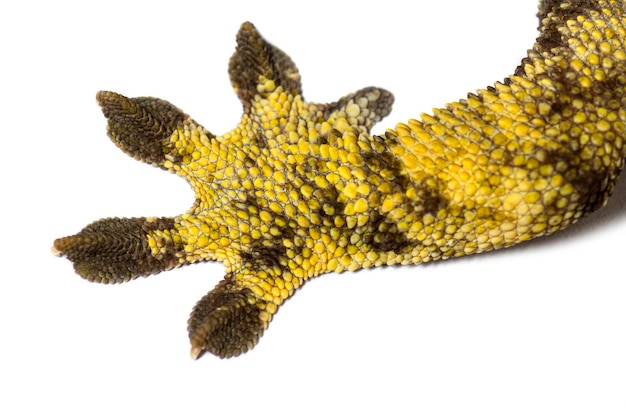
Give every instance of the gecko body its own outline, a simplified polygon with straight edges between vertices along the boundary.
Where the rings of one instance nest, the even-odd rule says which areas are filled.
[[[254,347],[279,307],[308,280],[320,274],[395,264],[416,264],[503,248],[560,230],[602,206],[613,190],[625,158],[626,17],[621,0],[572,2],[541,1],[539,38],[513,75],[490,87],[378,135],[369,134],[371,127],[390,112],[393,95],[384,89],[369,87],[327,104],[308,103],[302,96],[299,71],[288,55],[265,40],[251,23],[244,23],[237,36],[237,48],[229,63],[231,83],[244,108],[240,124],[225,135],[214,135],[170,103],[153,97],[129,98],[113,92],[98,92],[97,99],[108,121],[108,135],[126,154],[186,178],[195,192],[195,202],[187,212],[176,217],[108,218],[92,223],[75,235],[55,240],[53,250],[73,261],[76,273],[91,281],[115,284],[199,261],[223,261],[227,276],[194,307],[188,323],[192,358],[207,352],[223,357],[236,356]]]

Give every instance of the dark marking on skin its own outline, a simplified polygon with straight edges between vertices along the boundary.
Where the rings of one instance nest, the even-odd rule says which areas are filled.
[[[320,146],[329,144],[328,143],[328,138],[324,135],[319,135],[317,138],[317,144],[321,145]]]
[[[390,222],[386,217],[378,212],[371,212],[370,217],[369,224],[366,232],[362,233],[362,242],[372,248],[372,250],[379,252],[387,252],[392,251],[399,254],[411,249],[418,245],[420,241],[408,239],[406,233],[398,231],[395,223]]]
[[[580,197],[577,201],[581,209],[585,214],[594,211],[602,206],[608,194],[605,193],[608,181],[606,169],[599,170],[589,169],[584,169],[578,154],[567,149],[566,147],[557,151],[548,152],[546,163],[550,164],[559,169],[559,173],[563,175],[564,180],[572,185]]]
[[[562,0],[546,0],[541,2],[537,15],[540,23],[538,27],[541,33],[536,42],[534,50],[540,54],[544,52],[552,53],[554,49],[567,46],[558,28],[563,23],[559,23],[552,21],[544,26],[543,21],[550,12],[554,11],[554,15],[561,20],[575,19],[579,15],[588,17],[592,11],[598,12],[602,11],[596,1],[590,0],[583,0],[570,3],[564,8],[560,7],[563,2]],[[514,73],[517,76],[526,77],[524,66],[532,63],[530,57],[524,57]],[[511,84],[508,78],[504,82],[506,85]]]
[[[540,6],[537,15],[540,22],[551,12],[554,11],[555,16],[561,17],[565,20],[574,19],[578,16],[589,16],[591,11],[601,11],[597,0],[578,0],[570,4],[566,7],[560,7],[564,0],[545,0],[540,3]]]
[[[295,233],[293,228],[289,227],[280,227],[279,224],[287,224],[287,218],[277,214],[275,219],[268,227],[270,232],[263,234],[263,239],[257,240],[252,240],[249,247],[241,253],[241,258],[245,261],[258,266],[280,266],[280,259],[285,256],[286,248],[283,242],[284,239],[293,240]],[[245,201],[235,205],[236,208],[241,208],[251,214],[258,214],[262,209],[269,212],[272,210],[259,205],[259,199],[247,194]],[[278,236],[273,235],[271,231],[278,231]]]
[[[559,115],[563,112],[564,108],[564,104],[560,102],[556,101],[549,104],[550,106],[550,114],[555,114]]]
[[[425,185],[418,185],[413,183],[420,199],[418,203],[420,205],[414,205],[412,211],[418,214],[431,214],[435,215],[439,210],[448,206],[448,201],[442,196],[438,190]]]
[[[399,159],[388,151],[376,152],[369,151],[360,153],[366,166],[370,171],[379,174],[381,170],[390,170],[393,176],[389,181],[394,185],[394,192],[406,193],[409,188],[415,189],[418,197],[413,201],[408,200],[399,206],[408,214],[414,214],[421,217],[427,214],[435,214],[447,205],[447,200],[436,190],[423,183],[414,183],[404,172],[404,165]],[[374,251],[387,252],[391,251],[398,254],[405,252],[420,244],[417,240],[408,239],[406,233],[397,230],[397,225],[385,215],[375,211],[370,214],[369,227],[363,238],[364,242],[370,246]],[[389,135],[388,141],[392,139]]]
[[[320,203],[320,209],[313,212],[322,218],[324,225],[330,226],[334,226],[334,215],[342,214],[345,208],[345,203],[339,201],[340,192],[338,190],[333,184],[321,189],[316,189],[311,196]]]
[[[401,172],[404,166],[400,160],[389,151],[385,151],[381,153],[370,151],[363,151],[361,155],[367,167],[374,172],[379,172],[384,169],[391,170],[395,176],[399,178],[402,176]]]
[[[248,252],[241,253],[241,257],[244,263],[248,263],[257,267],[281,267],[280,259],[285,256],[286,248],[283,244],[276,241],[273,242],[271,246],[264,245],[256,239],[249,248]]]
[[[240,209],[248,210],[252,213],[257,214],[259,213],[258,201],[256,198],[249,194],[247,194],[245,199],[243,202],[243,206],[239,206]]]
[[[605,173],[597,171],[589,171],[584,176],[582,175],[572,182],[574,186],[581,195],[580,203],[584,204],[583,209],[584,213],[588,214],[602,207],[605,201],[613,191],[612,187],[607,189],[608,181]]]
[[[288,240],[292,240],[295,236],[295,227],[281,227],[280,224],[284,224],[288,221],[283,217],[279,216],[276,218],[278,222],[272,224],[272,227],[279,231],[280,233],[278,241],[282,241],[283,238]],[[289,222],[290,224],[295,223],[295,220],[290,220]]]
[[[390,113],[394,98],[392,94],[388,91],[380,88],[372,87],[366,87],[354,93],[349,94],[341,98],[338,101],[325,105],[323,111],[325,121],[335,112],[344,110],[350,102],[359,103],[359,99],[364,98],[368,99],[366,109],[371,113],[367,118],[361,117],[356,118],[359,126],[364,126],[367,131],[371,130],[372,125],[379,121]],[[371,93],[378,93],[377,99],[372,100],[367,95]],[[339,133],[338,137],[343,136]]]
[[[574,19],[578,16],[584,16],[589,17],[592,11],[601,11],[597,1],[587,0],[578,0],[567,5],[567,7],[561,7],[562,0],[545,0],[541,5],[537,15],[541,21],[546,18],[549,13],[553,11],[553,18],[556,17],[560,20],[567,20]],[[558,47],[564,46],[563,38],[557,29],[562,25],[552,21],[545,25],[540,25],[540,29],[543,29],[542,33],[537,40],[537,45],[545,50],[549,52]]]

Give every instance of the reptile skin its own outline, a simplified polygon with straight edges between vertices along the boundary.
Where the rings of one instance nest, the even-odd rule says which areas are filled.
[[[305,281],[321,274],[396,264],[416,264],[503,248],[560,230],[604,205],[613,190],[625,158],[626,88],[625,18],[622,1],[542,1],[539,7],[540,35],[513,75],[466,98],[376,136],[368,134],[373,125],[390,112],[393,96],[386,90],[370,87],[328,104],[304,102],[298,70],[288,55],[262,38],[252,24],[244,22],[237,36],[237,48],[229,63],[230,80],[244,110],[239,126],[221,136],[214,135],[167,101],[148,97],[128,98],[113,92],[99,92],[96,97],[108,121],[108,133],[113,142],[130,156],[186,178],[195,192],[195,202],[185,214],[169,218],[107,218],[92,223],[77,234],[54,241],[53,251],[72,260],[77,274],[93,282],[118,283],[192,263],[213,260],[225,263],[226,277],[194,306],[188,325],[193,359],[208,351],[222,358],[239,355],[253,348],[279,308]]]

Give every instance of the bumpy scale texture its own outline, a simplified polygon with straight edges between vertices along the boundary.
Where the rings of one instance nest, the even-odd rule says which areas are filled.
[[[118,283],[199,261],[215,260],[225,263],[226,278],[197,303],[188,322],[192,358],[209,352],[221,357],[237,356],[255,346],[280,305],[309,279],[321,274],[392,264],[415,264],[502,248],[560,230],[605,204],[613,189],[625,157],[626,87],[625,17],[622,1],[541,1],[539,10],[540,36],[515,73],[503,81],[460,100],[378,136],[368,134],[372,126],[390,112],[393,96],[381,88],[367,88],[326,105],[303,101],[298,70],[288,55],[264,40],[251,23],[244,23],[237,36],[237,48],[229,63],[230,80],[245,109],[239,125],[230,132],[217,137],[168,102],[154,98],[128,98],[112,92],[100,92],[96,97],[108,121],[108,136],[132,157],[185,177],[195,192],[195,203],[186,214],[170,218],[108,218],[93,223],[75,235],[55,240],[53,251],[73,261],[76,273],[93,282]]]

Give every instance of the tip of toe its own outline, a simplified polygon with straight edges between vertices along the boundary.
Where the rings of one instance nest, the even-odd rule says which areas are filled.
[[[63,251],[59,244],[59,239],[55,240],[51,248],[51,253],[55,256],[60,257],[63,255]]]
[[[201,347],[196,346],[192,346],[190,352],[190,357],[194,360],[196,360],[202,355],[203,351]]]

